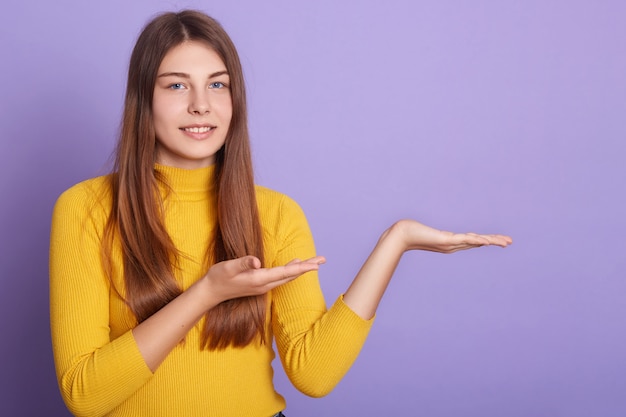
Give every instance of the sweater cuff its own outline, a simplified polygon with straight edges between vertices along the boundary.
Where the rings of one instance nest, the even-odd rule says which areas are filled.
[[[119,369],[120,378],[127,378],[130,380],[143,378],[146,380],[154,375],[147,365],[138,347],[132,331],[130,330],[115,340],[115,349],[120,352],[124,352],[124,369]]]
[[[355,330],[368,331],[372,326],[377,315],[374,315],[371,319],[367,320],[364,319],[358,315],[344,302],[342,293],[331,308],[334,313],[342,317],[342,321],[344,322]]]

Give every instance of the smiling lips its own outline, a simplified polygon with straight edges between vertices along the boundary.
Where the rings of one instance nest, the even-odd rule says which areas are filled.
[[[179,129],[189,137],[195,140],[202,140],[207,139],[212,136],[212,132],[216,129],[216,126],[206,125],[197,125],[193,126],[183,127]]]
[[[183,130],[187,132],[194,133],[206,133],[210,131],[216,127],[210,126],[202,126],[200,127],[190,127],[180,128]]]

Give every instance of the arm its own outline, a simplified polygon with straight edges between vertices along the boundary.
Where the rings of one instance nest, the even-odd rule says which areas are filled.
[[[284,284],[309,271],[318,269],[322,258],[291,262],[287,265],[270,268],[262,268],[258,258],[250,256],[223,262],[211,267],[205,277],[197,282],[184,292],[146,320],[132,330],[137,346],[149,368],[154,372],[169,353],[184,337],[187,333],[208,310],[225,300],[246,296],[263,294],[280,285]]]
[[[297,279],[274,289],[271,293],[272,327],[279,356],[284,369],[292,384],[301,392],[312,397],[320,397],[329,393],[347,372],[358,355],[372,325],[373,320],[364,320],[356,314],[339,298],[328,310],[319,284],[317,270],[303,275]],[[274,265],[280,265],[292,259],[307,259],[315,256],[315,249],[312,237],[304,214],[296,202],[285,196],[274,197],[261,206],[263,212],[268,213],[264,225],[269,238],[265,249],[269,255],[267,261]]]
[[[409,250],[421,250],[450,253],[482,246],[493,245],[505,247],[512,243],[512,239],[508,236],[498,235],[480,235],[472,233],[462,234],[440,231],[411,220],[401,220],[384,232],[368,258],[344,295],[344,301],[356,314],[365,319],[373,317],[382,297],[403,254]]]
[[[100,238],[102,234],[102,226],[106,220],[106,212],[95,200],[100,188],[92,183],[78,185],[65,192],[57,201],[52,218],[50,242],[50,316],[52,344],[58,382],[61,394],[69,410],[76,416],[97,416],[105,414],[138,389],[151,378],[152,374],[144,361],[130,332],[122,329],[113,336],[110,317],[116,315],[110,306],[123,305],[112,289],[100,262]]]
[[[280,357],[286,372],[294,386],[309,396],[323,396],[330,392],[346,373],[358,355],[370,329],[376,309],[403,253],[408,250],[420,249],[447,253],[492,244],[505,246],[512,242],[509,238],[497,235],[454,234],[433,229],[413,221],[403,220],[395,224],[383,234],[369,257],[346,292],[326,311],[316,272],[309,273],[272,291],[273,309],[273,326]],[[281,207],[281,218],[285,219],[277,236],[283,236],[277,262],[283,262],[290,258],[306,258],[314,255],[315,251],[306,220],[302,212],[295,202],[287,199]]]

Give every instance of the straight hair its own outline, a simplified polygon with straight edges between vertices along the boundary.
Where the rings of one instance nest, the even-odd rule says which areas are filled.
[[[177,13],[164,13],[151,20],[141,32],[131,55],[121,130],[115,153],[113,173],[110,177],[112,196],[112,209],[107,222],[103,242],[103,258],[107,272],[112,277],[111,255],[114,242],[119,239],[123,260],[125,290],[122,296],[139,324],[183,292],[176,278],[179,259],[182,255],[176,248],[164,225],[163,202],[158,188],[159,184],[167,186],[164,179],[155,171],[156,137],[153,124],[152,103],[158,68],[168,51],[186,41],[203,42],[215,51],[223,61],[230,76],[230,88],[233,110],[225,144],[216,154],[215,163],[214,187],[217,193],[215,233],[207,257],[207,265],[248,255],[254,255],[264,262],[263,239],[255,192],[247,120],[247,110],[243,70],[234,44],[218,22],[200,11],[187,10]],[[222,349],[229,346],[243,347],[257,339],[265,344],[266,295],[235,298],[223,302],[206,312],[200,347],[211,349]]]

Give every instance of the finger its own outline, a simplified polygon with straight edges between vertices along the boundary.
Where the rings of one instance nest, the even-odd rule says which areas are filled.
[[[512,239],[510,237],[502,235],[495,234],[492,234],[488,235],[482,235],[490,241],[490,244],[505,247],[512,243]]]
[[[322,264],[326,263],[326,261],[325,257],[321,256],[317,256],[303,261],[297,258],[293,259],[285,265],[291,265],[299,263],[310,263],[319,265]]]
[[[319,265],[316,263],[312,263],[298,262],[300,263],[289,264],[282,266],[257,271],[256,272],[262,273],[263,277],[260,279],[263,284],[262,285],[268,290],[293,280],[306,273],[319,269]]]
[[[239,272],[245,272],[245,271],[258,269],[261,267],[261,263],[259,259],[257,257],[251,256],[244,256],[246,257],[239,258]]]
[[[452,234],[446,243],[440,246],[439,250],[435,250],[444,253],[452,253],[473,248],[475,248],[492,244],[489,239],[482,235],[471,233],[466,233]]]
[[[477,234],[472,232],[463,234],[462,243],[468,245],[472,247],[490,245],[491,242],[486,236]]]
[[[495,234],[483,234],[481,235],[473,233],[469,233],[467,234],[473,236],[489,245],[495,245],[505,247],[512,243],[512,239],[507,236]]]
[[[513,239],[509,236],[505,235],[494,235],[496,236],[504,241],[507,245],[511,245],[513,243]]]
[[[314,263],[318,265],[325,264],[326,262],[326,258],[322,256],[315,256],[315,257],[307,259],[307,260],[303,262],[312,263]]]
[[[284,277],[297,276],[301,275],[307,272],[313,271],[319,269],[319,264],[314,262],[303,261],[305,262],[300,262],[293,264],[289,264],[282,267],[277,267],[281,272]]]

